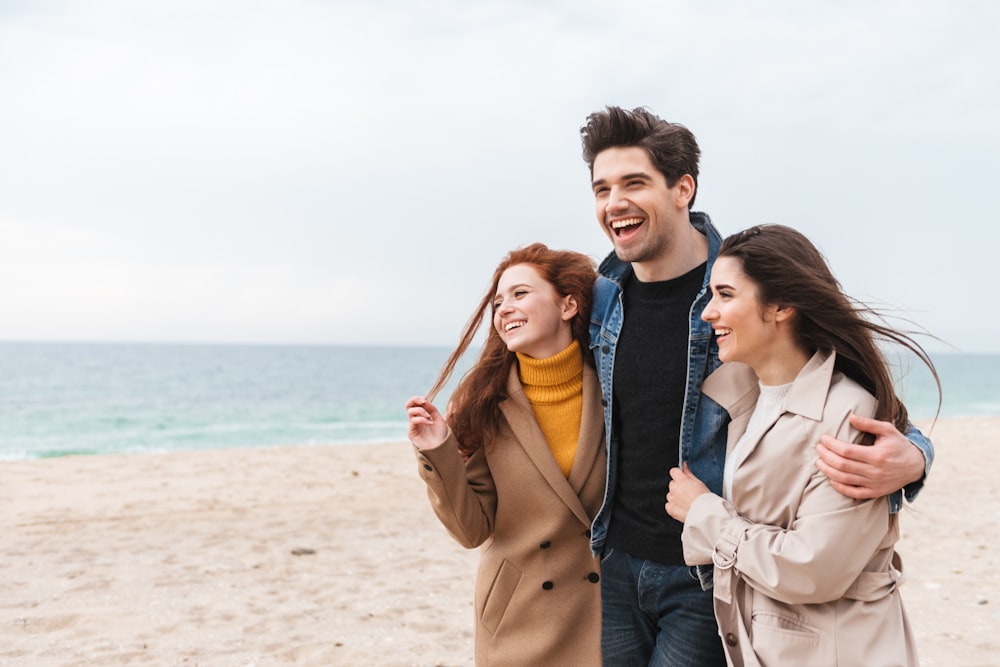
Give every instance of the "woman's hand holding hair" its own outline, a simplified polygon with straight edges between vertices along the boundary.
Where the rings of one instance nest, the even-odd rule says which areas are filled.
[[[408,436],[411,442],[419,449],[428,449],[438,446],[446,439],[448,432],[448,427],[443,417],[434,405],[422,396],[414,396],[407,401],[405,405],[409,420]]]

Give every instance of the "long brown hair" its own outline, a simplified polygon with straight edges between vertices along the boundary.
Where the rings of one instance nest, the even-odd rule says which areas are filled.
[[[798,341],[809,351],[836,351],[836,368],[875,395],[878,402],[876,418],[894,423],[901,432],[905,432],[908,421],[907,409],[895,393],[888,361],[876,341],[900,345],[913,353],[930,369],[938,388],[938,412],[940,412],[942,389],[936,369],[928,354],[909,334],[890,327],[880,312],[845,294],[823,255],[803,234],[789,227],[771,224],[753,227],[730,236],[723,241],[718,256],[738,259],[746,276],[757,285],[761,304],[789,306],[796,310],[793,328]]]
[[[578,311],[571,321],[572,336],[580,345],[585,363],[594,363],[589,351],[589,323],[592,301],[592,291],[596,276],[594,261],[586,255],[570,251],[550,249],[540,242],[510,251],[496,268],[489,288],[465,326],[458,345],[442,368],[437,379],[427,395],[431,401],[444,386],[485,320],[492,319],[494,300],[501,275],[511,266],[526,264],[534,266],[543,278],[552,285],[560,296],[572,295],[578,304]],[[494,327],[490,324],[487,337],[477,362],[462,378],[451,396],[447,413],[447,420],[459,443],[460,451],[467,456],[495,438],[500,420],[499,404],[506,398],[506,386],[509,373],[516,359],[515,353],[508,350]]]

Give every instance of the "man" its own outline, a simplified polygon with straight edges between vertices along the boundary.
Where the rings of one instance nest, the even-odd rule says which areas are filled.
[[[608,108],[590,115],[581,130],[584,160],[590,167],[597,217],[615,250],[601,263],[592,313],[591,340],[604,395],[609,478],[604,503],[593,524],[591,547],[602,556],[602,651],[605,665],[725,665],[725,660],[713,612],[710,566],[693,568],[684,564],[681,540],[682,524],[669,517],[663,508],[671,469],[682,461],[713,491],[721,494],[728,413],[699,391],[703,380],[721,364],[710,326],[699,317],[710,296],[707,282],[722,239],[705,214],[690,211],[696,196],[700,150],[693,134],[682,125],[666,122],[645,109]],[[873,446],[865,447],[826,438],[818,444],[822,467],[839,491],[858,499],[893,494],[890,505],[895,512],[902,505],[902,485],[909,500],[915,496],[934,457],[931,442],[913,428],[908,433],[912,444],[889,423],[858,419],[854,425],[877,436]]]

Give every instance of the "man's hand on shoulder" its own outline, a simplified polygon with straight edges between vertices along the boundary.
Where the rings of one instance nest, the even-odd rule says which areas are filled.
[[[876,498],[890,494],[923,477],[925,468],[923,453],[889,422],[851,415],[850,419],[853,426],[864,432],[873,434],[875,438],[873,445],[862,445],[845,442],[827,435],[823,435],[817,448],[819,459],[816,466],[830,478],[835,489],[846,496],[858,499]]]

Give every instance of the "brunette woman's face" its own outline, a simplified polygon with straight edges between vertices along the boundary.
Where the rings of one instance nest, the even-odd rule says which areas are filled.
[[[720,360],[727,362],[736,361],[746,363],[755,369],[762,368],[770,359],[777,333],[774,314],[778,307],[762,305],[758,292],[758,286],[744,273],[741,260],[731,257],[719,257],[713,265],[710,281],[712,298],[705,308],[701,318],[712,325],[718,343]]]
[[[507,268],[501,276],[493,302],[493,325],[509,350],[540,359],[549,358],[564,350],[572,341],[571,321],[577,310],[577,304],[573,296],[560,296],[551,283],[544,279],[533,265],[519,264]]]

